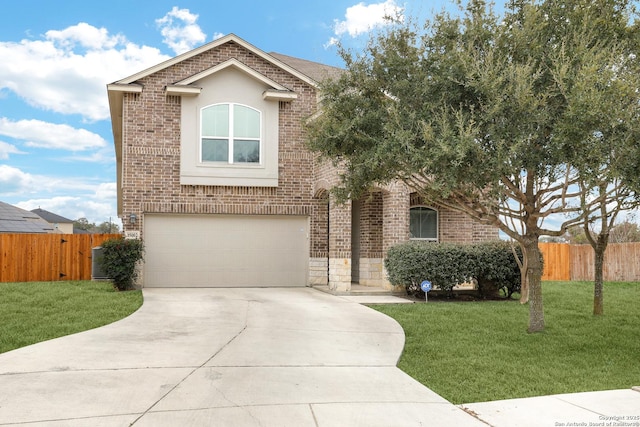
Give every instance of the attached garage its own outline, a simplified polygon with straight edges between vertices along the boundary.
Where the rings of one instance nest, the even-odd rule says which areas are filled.
[[[309,249],[309,218],[305,216],[257,215],[234,215],[144,214],[144,225],[145,259],[143,277],[145,287],[282,287],[305,286],[308,281]]]

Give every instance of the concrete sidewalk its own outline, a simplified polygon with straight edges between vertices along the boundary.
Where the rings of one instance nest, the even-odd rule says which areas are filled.
[[[404,333],[395,321],[350,299],[333,296],[308,288],[289,289],[144,289],[144,306],[131,316],[108,326],[30,346],[0,355],[0,425],[61,426],[313,426],[482,426],[486,425],[417,382],[395,367],[404,345]]]
[[[635,387],[631,389],[602,391],[546,396],[467,404],[461,405],[465,410],[473,414],[491,426],[500,427],[556,427],[581,426],[640,427],[640,389]]]

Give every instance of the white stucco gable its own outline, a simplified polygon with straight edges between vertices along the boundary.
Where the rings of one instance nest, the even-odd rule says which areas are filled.
[[[167,87],[167,95],[174,94],[182,96],[181,109],[181,145],[180,184],[185,185],[211,185],[273,187],[278,186],[278,152],[279,136],[278,123],[279,101],[295,99],[296,94],[286,88],[235,59],[231,59]],[[202,149],[203,109],[214,105],[245,106],[259,113],[260,121],[260,150],[259,161],[255,163],[210,162],[203,159]]]

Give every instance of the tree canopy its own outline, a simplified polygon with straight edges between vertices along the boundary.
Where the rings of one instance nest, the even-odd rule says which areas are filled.
[[[94,223],[90,223],[86,218],[83,217],[78,219],[73,222],[74,228],[75,229],[83,230],[90,233],[100,233],[105,234],[114,233],[120,233],[119,225],[110,221],[105,221],[98,225]]]
[[[541,284],[542,266],[537,242],[540,236],[560,236],[571,226],[597,214],[598,204],[608,194],[584,198],[584,193],[620,177],[628,183],[638,182],[638,165],[629,159],[637,158],[640,104],[640,77],[637,54],[638,32],[632,3],[625,0],[511,0],[502,15],[495,14],[492,2],[470,0],[457,16],[444,12],[420,26],[409,19],[391,18],[388,29],[374,35],[362,52],[340,51],[347,69],[338,79],[322,82],[322,113],[308,122],[310,147],[334,162],[342,172],[342,183],[334,192],[341,201],[364,193],[373,185],[400,179],[428,201],[460,211],[481,222],[495,226],[523,247],[529,290],[523,287],[523,301],[530,300],[530,332],[544,329]],[[561,224],[551,228],[549,218],[561,218]]]
[[[640,242],[640,225],[627,219],[612,225],[609,230],[609,243],[617,243]],[[554,239],[555,242],[565,242],[573,244],[588,244],[589,242],[583,226],[575,226],[568,229],[566,234],[562,238]],[[595,235],[597,232],[593,232]]]

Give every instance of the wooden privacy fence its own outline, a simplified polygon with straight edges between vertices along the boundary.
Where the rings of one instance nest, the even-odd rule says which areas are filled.
[[[92,248],[99,246],[107,239],[121,237],[120,234],[0,234],[0,282],[58,281],[63,280],[90,280],[92,273]]]
[[[92,273],[92,248],[99,246],[107,239],[121,237],[121,234],[0,234],[0,282],[56,281],[63,280],[90,280]],[[562,280],[591,281],[594,277],[594,254],[590,245],[573,245],[562,243],[539,243],[544,259],[543,280]],[[630,243],[609,244],[605,253],[604,274],[604,281],[640,281],[640,242]]]
[[[563,280],[590,281],[594,280],[594,253],[592,248],[589,244],[579,245],[574,245],[562,243],[539,243],[544,260],[544,268],[542,280]],[[609,244],[606,251],[603,268],[603,277],[605,281],[620,282],[627,281],[631,282],[640,281],[640,241],[631,243],[623,243]]]

